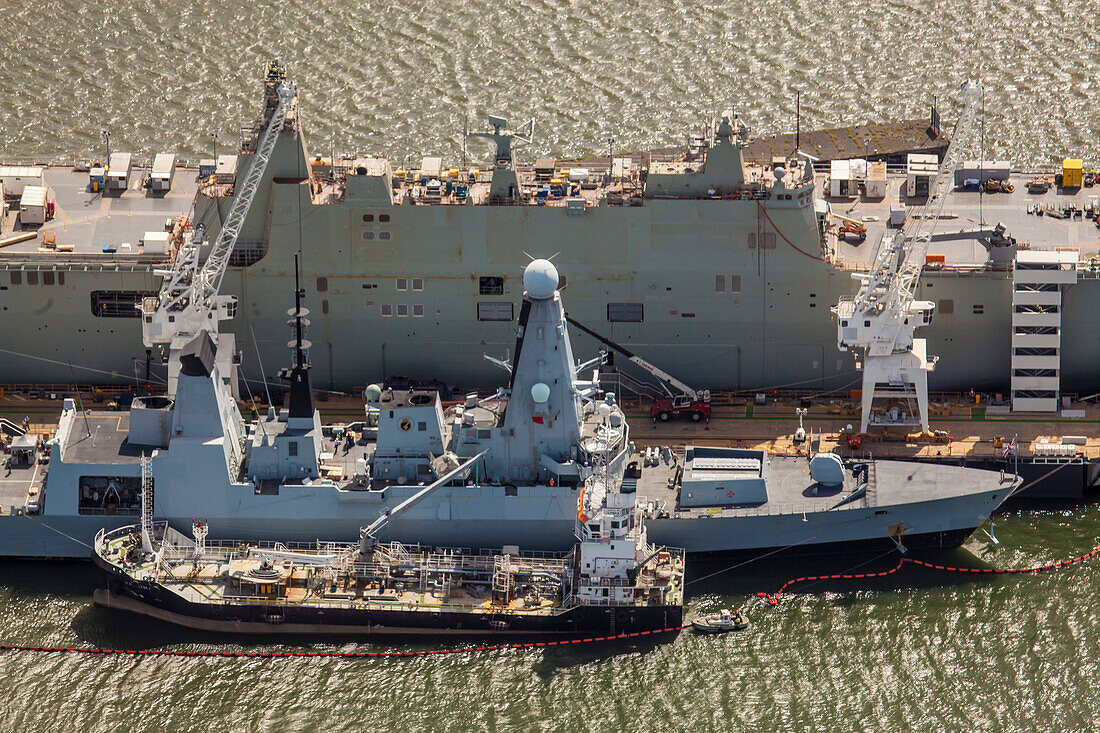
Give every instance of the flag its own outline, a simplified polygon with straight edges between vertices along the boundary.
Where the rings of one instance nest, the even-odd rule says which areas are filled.
[[[1002,457],[1006,459],[1009,455],[1015,451],[1017,446],[1017,441],[1015,436],[1010,443],[1003,448]]]
[[[532,417],[532,421],[535,423],[542,425],[544,424],[544,420],[543,416],[539,415],[537,415]]]

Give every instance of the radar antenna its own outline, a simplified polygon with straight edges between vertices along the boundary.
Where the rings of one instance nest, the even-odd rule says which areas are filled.
[[[483,132],[470,132],[464,129],[464,150],[466,138],[481,138],[492,140],[496,147],[496,153],[490,190],[486,202],[492,204],[506,204],[520,201],[520,191],[515,170],[514,150],[532,143],[534,135],[534,117],[518,129],[506,133],[507,121],[501,116],[489,115],[488,120],[491,130]]]

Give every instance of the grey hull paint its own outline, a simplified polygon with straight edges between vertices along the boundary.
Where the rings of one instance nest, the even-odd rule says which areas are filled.
[[[803,514],[759,514],[699,519],[655,518],[646,520],[650,541],[662,545],[682,547],[692,554],[750,553],[790,547],[806,549],[838,543],[850,544],[886,539],[891,527],[903,522],[904,534],[919,535],[956,532],[980,526],[1003,499],[1004,488],[945,500],[914,502],[884,510],[878,507],[837,510]],[[397,519],[379,539],[418,542],[423,545],[497,548],[514,543],[526,550],[565,550],[575,541],[573,513],[550,510],[569,498],[564,495],[559,502],[547,503],[541,519],[460,519],[454,523],[415,517]],[[0,516],[0,555],[14,557],[89,558],[94,535],[103,527],[112,528],[134,523],[135,517],[64,517]],[[226,519],[210,519],[211,536],[252,541],[279,539],[285,541],[357,541],[362,521],[353,517],[310,520],[307,524],[295,519],[233,517]],[[186,532],[194,517],[168,517],[172,525]]]

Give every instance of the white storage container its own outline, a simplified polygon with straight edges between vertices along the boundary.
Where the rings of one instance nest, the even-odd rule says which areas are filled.
[[[46,205],[48,189],[42,186],[25,186],[20,201],[20,221],[24,224],[33,224],[37,225],[44,224],[46,220]]]
[[[21,197],[26,186],[44,187],[44,168],[39,166],[0,166],[0,182],[6,195],[14,197]]]
[[[129,153],[112,153],[109,159],[107,173],[107,188],[125,190],[129,185],[129,180],[132,170],[132,155]]]
[[[175,169],[175,155],[168,153],[160,153],[155,156],[150,179],[150,188],[154,191],[166,191],[170,190]]]

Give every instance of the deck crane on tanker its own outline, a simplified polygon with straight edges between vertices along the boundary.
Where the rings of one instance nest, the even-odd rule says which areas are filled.
[[[883,427],[915,424],[914,419],[888,414],[872,419],[872,406],[876,399],[898,401],[910,406],[915,398],[917,405],[917,420],[923,435],[929,435],[927,374],[934,369],[937,357],[927,357],[925,339],[914,339],[914,329],[930,324],[935,304],[931,301],[915,300],[916,290],[932,235],[946,200],[946,185],[966,148],[982,85],[975,81],[967,81],[961,88],[965,105],[951,136],[948,149],[939,167],[926,203],[911,218],[903,230],[882,240],[869,274],[852,275],[862,283],[856,296],[843,298],[831,309],[837,318],[839,350],[860,349],[863,354],[861,434],[867,434],[872,423]]]
[[[686,415],[694,422],[709,421],[711,413],[711,394],[709,390],[697,390],[643,359],[624,347],[590,329],[566,314],[565,319],[571,325],[626,357],[630,361],[658,378],[667,396],[655,401],[651,408],[651,417],[665,423],[675,416]],[[681,394],[675,395],[666,385],[673,385]]]
[[[182,348],[201,331],[206,330],[217,343],[216,364],[237,397],[237,386],[234,367],[235,347],[233,334],[218,334],[218,322],[235,316],[237,303],[236,296],[219,294],[220,286],[242,227],[249,212],[277,141],[296,97],[296,86],[287,80],[284,67],[275,61],[268,63],[265,79],[268,120],[257,145],[248,171],[238,188],[231,207],[217,238],[200,269],[199,255],[205,229],[201,225],[185,233],[172,270],[157,272],[165,278],[159,294],[144,299],[141,306],[144,344],[149,348],[158,345],[168,345],[169,353],[168,395],[173,397],[180,366],[178,355]]]

